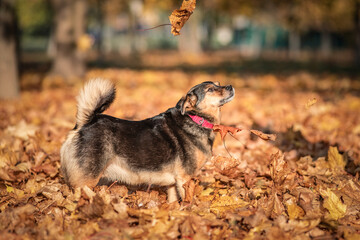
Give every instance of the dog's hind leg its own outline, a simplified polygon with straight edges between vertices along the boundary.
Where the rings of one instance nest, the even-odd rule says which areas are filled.
[[[93,177],[85,174],[79,169],[78,168],[77,172],[73,172],[69,179],[69,182],[72,187],[80,187],[87,186],[91,188],[96,186],[100,179],[100,175],[96,177]]]

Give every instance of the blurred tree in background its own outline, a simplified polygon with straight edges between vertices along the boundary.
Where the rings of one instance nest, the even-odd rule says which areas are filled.
[[[0,2],[0,51],[1,55],[0,60],[0,97],[7,98],[12,98],[17,97],[19,93],[18,78],[18,67],[17,44],[17,22],[16,20],[14,2],[11,0],[4,0]]]
[[[71,81],[85,74],[85,52],[87,47],[82,47],[82,44],[86,45],[86,35],[85,37],[86,24],[87,0],[50,0],[51,5],[54,13],[54,30],[52,39],[54,42],[54,55],[51,73],[55,75],[62,76]]]

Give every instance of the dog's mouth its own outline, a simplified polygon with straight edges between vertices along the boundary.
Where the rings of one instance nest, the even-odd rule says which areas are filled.
[[[231,101],[235,96],[235,89],[231,86],[230,85],[225,88],[229,91],[229,96],[226,97],[220,101],[220,106],[222,106],[227,103]]]

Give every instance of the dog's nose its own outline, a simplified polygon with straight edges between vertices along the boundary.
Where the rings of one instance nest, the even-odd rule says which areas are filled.
[[[226,90],[230,91],[234,88],[230,85],[227,85],[225,88]]]

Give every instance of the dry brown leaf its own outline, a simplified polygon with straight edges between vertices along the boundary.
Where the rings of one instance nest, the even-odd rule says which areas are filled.
[[[235,178],[240,175],[240,171],[236,168],[239,164],[238,160],[237,160],[233,158],[228,158],[220,156],[218,156],[215,158],[215,162],[214,164],[217,171],[223,175],[233,178]]]
[[[236,196],[233,196],[223,195],[221,196],[216,196],[213,200],[210,207],[210,211],[217,215],[217,216],[221,216],[228,211],[229,211],[247,206],[249,203],[240,198]]]
[[[278,185],[283,183],[289,171],[287,168],[287,164],[285,160],[284,155],[279,152],[275,153],[277,154],[272,154],[270,158],[271,158],[270,163],[270,167],[269,165],[270,171],[270,175],[275,184],[277,184]]]
[[[171,15],[169,17],[170,22],[172,26],[171,28],[171,32],[174,36],[179,35],[180,35],[180,31],[193,12],[196,6],[196,0],[183,0],[183,2],[180,8],[173,11]]]
[[[264,140],[268,140],[275,141],[276,139],[276,135],[274,134],[266,134],[258,130],[250,130],[250,132],[254,134]]]
[[[182,201],[188,202],[192,202],[194,196],[196,185],[195,181],[191,179],[190,180],[186,182],[183,186],[183,187],[185,190],[185,199]]]
[[[229,133],[234,134],[240,131],[241,131],[241,129],[229,126],[221,125],[214,125],[213,127],[213,131],[215,132],[219,132],[221,136],[221,138],[223,141],[228,132],[231,132]]]

